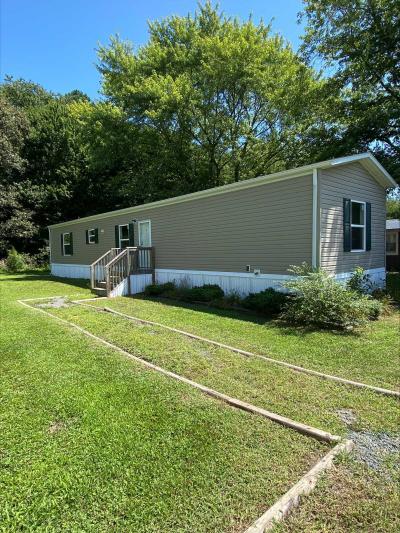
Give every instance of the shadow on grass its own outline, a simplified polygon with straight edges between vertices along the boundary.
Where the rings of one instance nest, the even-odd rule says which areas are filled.
[[[325,332],[343,337],[355,337],[361,333],[357,331],[335,330],[290,324],[281,320],[277,316],[269,317],[252,311],[242,310],[232,308],[228,309],[215,307],[206,304],[196,303],[190,303],[172,299],[159,297],[150,297],[143,294],[138,294],[127,298],[138,299],[144,301],[149,301],[169,306],[177,307],[209,314],[216,316],[238,320],[277,329],[281,335],[297,337],[302,339],[313,333],[321,333]]]
[[[90,281],[86,279],[74,278],[65,278],[52,276],[50,273],[43,273],[36,271],[24,271],[24,272],[12,274],[2,272],[2,278],[0,281],[7,282],[11,281],[15,282],[28,281],[32,282],[37,281],[46,281],[60,283],[81,288],[90,289]]]

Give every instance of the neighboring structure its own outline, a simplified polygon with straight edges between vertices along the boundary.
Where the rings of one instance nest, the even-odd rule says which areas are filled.
[[[366,153],[323,162],[139,206],[119,210],[50,226],[51,258],[51,273],[57,276],[91,278],[93,286],[110,295],[140,292],[152,279],[162,283],[173,279],[193,285],[216,283],[228,292],[235,291],[241,294],[260,291],[270,286],[279,288],[288,275],[288,267],[305,262],[324,269],[343,280],[358,266],[364,267],[376,283],[383,284],[385,277],[385,257],[386,189],[397,185],[372,154]]]
[[[398,219],[386,220],[386,261],[387,269],[391,271],[400,272],[400,220]]]

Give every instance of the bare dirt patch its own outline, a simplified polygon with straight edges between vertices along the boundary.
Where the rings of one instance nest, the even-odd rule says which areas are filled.
[[[46,302],[47,303],[36,304],[36,307],[43,308],[57,308],[55,309],[63,308],[67,308],[72,306],[74,304],[67,298],[62,298],[64,297],[60,298],[54,298]]]

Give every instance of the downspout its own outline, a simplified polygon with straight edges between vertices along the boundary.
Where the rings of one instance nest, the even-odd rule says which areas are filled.
[[[48,227],[49,237],[49,257],[50,271],[51,269],[52,258],[51,255],[52,255],[51,252],[51,229],[52,228]]]
[[[314,167],[312,178],[312,268],[319,268],[319,233],[318,210],[318,170]]]

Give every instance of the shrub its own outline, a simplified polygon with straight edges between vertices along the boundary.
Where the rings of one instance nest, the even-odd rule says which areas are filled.
[[[180,296],[183,300],[191,302],[210,302],[214,300],[221,300],[224,296],[224,291],[217,285],[210,284],[206,284],[202,286],[196,286],[190,289],[182,289]]]
[[[18,253],[14,247],[12,247],[10,251],[9,250],[8,255],[6,259],[6,269],[10,272],[14,273],[20,271],[24,269],[26,265],[24,259],[22,255]]]
[[[338,282],[323,271],[306,271],[303,264],[302,267],[291,267],[294,274],[302,273],[298,277],[285,283],[286,287],[293,292],[293,297],[285,307],[282,318],[293,323],[332,328],[352,328],[363,324],[372,317],[379,316],[380,304],[368,296],[361,295]]]
[[[361,301],[363,306],[365,306],[366,311],[368,314],[368,318],[371,320],[378,320],[379,317],[382,313],[384,309],[384,303],[379,301],[378,300],[371,297],[365,297],[360,300]]]
[[[367,294],[371,292],[373,288],[373,285],[370,276],[366,273],[364,268],[360,267],[356,267],[356,268],[349,279],[347,283],[347,287],[351,290],[356,292],[360,294]]]
[[[243,307],[265,314],[270,315],[279,314],[282,310],[288,298],[286,294],[279,292],[272,288],[268,288],[261,292],[253,294],[253,293],[244,298],[242,302]]]
[[[159,296],[164,294],[168,292],[171,292],[176,290],[176,286],[174,282],[166,282],[168,283],[160,284],[152,284],[147,286],[144,291],[146,295],[151,296]]]

